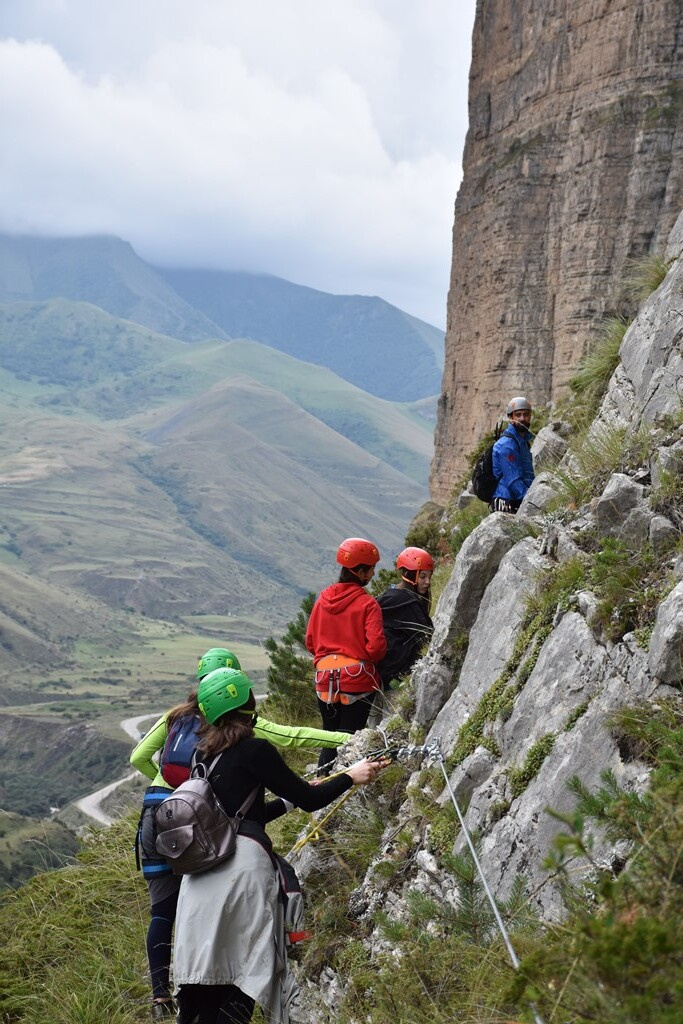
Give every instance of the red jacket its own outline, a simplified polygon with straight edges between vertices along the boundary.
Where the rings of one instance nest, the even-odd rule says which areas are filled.
[[[349,673],[342,669],[341,691],[349,692],[364,692],[378,687],[378,678],[373,665],[382,659],[386,651],[386,639],[384,635],[381,610],[378,602],[356,583],[336,583],[322,591],[315,603],[310,616],[306,636],[306,646],[316,662],[327,655],[336,654],[355,659],[359,664],[366,663],[367,668],[361,671],[352,668]],[[326,688],[326,681],[315,679],[321,690]]]

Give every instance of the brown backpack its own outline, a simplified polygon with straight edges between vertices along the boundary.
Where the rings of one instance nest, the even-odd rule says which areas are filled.
[[[175,875],[196,874],[210,870],[233,855],[236,847],[236,837],[245,814],[255,799],[259,786],[254,788],[234,816],[228,815],[213,790],[209,778],[219,759],[220,753],[208,767],[201,762],[193,764],[191,778],[179,785],[155,810],[156,851],[165,858]]]

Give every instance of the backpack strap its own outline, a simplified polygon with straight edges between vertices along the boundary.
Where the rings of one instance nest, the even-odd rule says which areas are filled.
[[[260,787],[257,785],[248,795],[247,797],[233,817],[238,821],[238,831],[244,817],[252,805],[256,797]]]
[[[198,761],[196,749],[192,756],[190,768],[190,777],[195,778],[202,778],[208,781],[209,777],[215,768],[221,756],[222,752],[217,755],[208,766],[202,761]]]
[[[197,760],[196,750],[193,754],[191,766],[191,778],[202,778],[208,781],[210,776],[214,770],[221,756],[222,752],[217,755],[208,766],[203,762]],[[237,821],[237,830],[239,833],[239,827],[246,814],[252,805],[258,793],[260,786],[256,785],[249,794],[235,814],[230,816]]]

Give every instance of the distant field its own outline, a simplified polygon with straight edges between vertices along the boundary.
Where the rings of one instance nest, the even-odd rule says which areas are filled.
[[[3,713],[43,717],[77,718],[95,721],[111,735],[110,721],[117,730],[120,719],[143,711],[151,705],[164,707],[182,699],[194,683],[198,658],[211,646],[226,646],[234,652],[259,689],[263,689],[268,660],[260,639],[268,634],[264,624],[241,618],[214,616],[192,616],[178,624],[140,618],[135,636],[113,651],[109,642],[77,641],[71,653],[74,666],[32,673],[24,685],[21,702],[3,707]]]

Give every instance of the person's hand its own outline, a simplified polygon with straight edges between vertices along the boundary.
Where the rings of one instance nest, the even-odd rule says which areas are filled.
[[[386,758],[371,759],[365,758],[345,770],[345,773],[349,775],[355,785],[364,785],[374,780],[382,769],[391,762]]]

